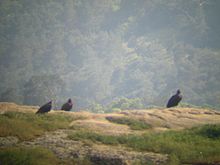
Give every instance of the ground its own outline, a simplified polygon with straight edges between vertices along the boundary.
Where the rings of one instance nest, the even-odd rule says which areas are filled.
[[[11,103],[0,103],[0,146],[3,150],[0,153],[0,160],[7,162],[10,158],[4,159],[1,155],[4,155],[4,150],[11,148],[31,148],[40,147],[49,151],[57,158],[57,164],[94,164],[121,165],[144,164],[180,164],[189,162],[189,158],[178,149],[178,145],[170,144],[164,144],[162,140],[167,138],[168,140],[164,143],[169,143],[170,134],[174,140],[182,136],[191,137],[191,129],[208,125],[216,125],[220,124],[220,112],[208,109],[192,108],[174,108],[166,109],[131,110],[108,114],[97,114],[86,112],[76,112],[52,111],[45,115],[34,115],[39,107],[18,105]],[[219,138],[212,140],[202,136],[199,131],[195,130],[199,133],[195,134],[201,144],[214,146],[210,152],[215,153],[210,156],[207,150],[207,158],[199,157],[197,162],[192,156],[193,161],[187,164],[195,164],[202,161],[208,164],[218,164],[220,160],[217,156],[220,152],[216,145],[220,144]],[[182,143],[184,139],[180,142],[184,147],[189,148],[188,143]],[[154,142],[150,139],[155,136],[159,140]],[[184,130],[190,130],[180,136]],[[198,151],[195,150],[195,158]],[[176,155],[172,152],[180,152]],[[163,147],[168,149],[163,151]],[[152,141],[151,144],[147,142]],[[138,142],[144,142],[141,144]]]

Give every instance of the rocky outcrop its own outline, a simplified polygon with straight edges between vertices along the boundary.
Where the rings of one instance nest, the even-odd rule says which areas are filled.
[[[128,148],[124,148],[120,146],[111,146],[100,144],[90,144],[92,143],[87,144],[80,141],[76,141],[68,139],[67,137],[70,130],[60,130],[52,132],[48,132],[43,136],[36,139],[32,141],[26,141],[19,144],[26,147],[41,146],[47,148],[54,152],[57,156],[59,158],[64,160],[68,158],[68,159],[75,158],[82,158],[86,157],[92,162],[97,165],[129,165],[135,162],[141,161],[142,162],[153,162],[153,164],[161,164],[167,161],[167,155],[158,154],[154,153],[130,151]]]

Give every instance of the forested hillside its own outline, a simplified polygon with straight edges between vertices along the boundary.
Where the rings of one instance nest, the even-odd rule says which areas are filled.
[[[219,19],[220,9],[220,0],[214,0],[86,0],[0,0],[0,74],[1,78],[0,85],[0,101],[10,101],[22,104],[40,105],[51,99],[54,100],[57,108],[71,96],[78,108],[85,108],[95,104],[106,105],[119,98],[136,100],[140,106],[164,106],[168,98],[179,88],[183,94],[183,102],[200,106],[207,105],[220,107],[220,23]]]

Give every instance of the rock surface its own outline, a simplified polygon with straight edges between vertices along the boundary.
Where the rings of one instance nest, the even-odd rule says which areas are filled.
[[[141,152],[129,151],[129,149],[118,146],[111,146],[100,144],[86,144],[80,141],[71,140],[67,138],[69,130],[59,130],[52,132],[48,132],[43,136],[36,139],[32,141],[26,141],[19,144],[26,147],[41,146],[49,149],[53,151],[59,159],[80,158],[87,157],[92,162],[97,165],[129,165],[137,161],[148,162],[152,162],[155,164],[159,164],[163,163],[167,161],[167,155],[158,154],[149,152]]]

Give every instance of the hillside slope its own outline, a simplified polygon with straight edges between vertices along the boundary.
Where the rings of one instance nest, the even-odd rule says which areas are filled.
[[[180,163],[189,163],[189,155],[184,155],[180,150],[193,150],[189,147],[194,147],[194,142],[201,143],[202,148],[195,149],[194,154],[190,159],[195,163],[190,162],[190,164],[195,164],[201,162],[218,164],[220,160],[218,156],[220,156],[220,149],[218,149],[218,144],[220,147],[220,128],[220,112],[206,109],[188,108],[180,108],[160,109],[138,110],[123,111],[118,113],[110,114],[95,114],[87,112],[76,112],[52,111],[45,115],[34,115],[39,107],[17,105],[13,103],[0,103],[0,147],[3,149],[11,148],[13,146],[25,148],[43,147],[52,152],[58,160],[59,163],[65,164],[78,164],[88,158],[87,164],[106,164],[110,165],[133,164],[172,164],[173,162]],[[206,124],[214,125],[215,135],[217,139],[211,139],[204,136],[200,133],[204,130],[210,131]],[[206,158],[198,157],[197,152],[206,152],[207,149]],[[207,145],[213,146],[209,149],[203,148]],[[189,138],[186,142],[184,137]],[[0,161],[2,159],[0,151]],[[191,141],[189,146],[188,141]],[[174,152],[178,153],[175,156]],[[77,163],[75,161],[77,158]]]

